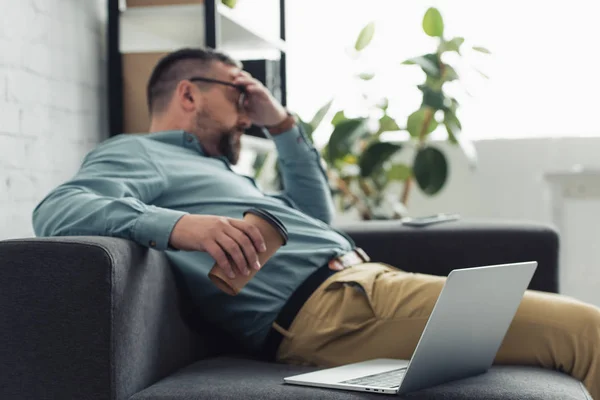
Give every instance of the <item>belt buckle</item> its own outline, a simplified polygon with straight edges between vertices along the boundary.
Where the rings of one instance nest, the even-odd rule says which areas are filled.
[[[357,264],[355,259],[357,258],[364,262],[370,262],[370,257],[360,248],[356,248],[350,252],[343,255],[337,257],[329,261],[328,264],[329,269],[336,271],[340,271]]]
[[[361,248],[358,248],[358,246],[355,250],[361,259],[365,262],[370,262],[371,259],[370,258],[366,252]]]

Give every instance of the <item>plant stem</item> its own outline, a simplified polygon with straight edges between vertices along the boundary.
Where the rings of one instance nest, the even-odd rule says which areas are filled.
[[[337,176],[337,186],[344,195],[350,197],[352,200],[353,204],[358,204],[362,210],[359,210],[361,217],[365,220],[369,220],[373,218],[372,214],[367,205],[355,194],[351,191],[349,187],[343,179]]]
[[[405,207],[407,204],[408,197],[412,184],[412,177],[409,176],[405,182],[402,193],[401,200],[402,203]]]
[[[418,143],[417,150],[421,149],[425,143],[425,141],[429,126],[434,115],[434,111],[429,107],[425,109],[425,113],[424,117],[423,124],[419,133]],[[412,187],[412,176],[409,176],[405,182],[402,193],[401,197],[401,201],[404,206],[408,206],[407,205],[408,198]]]
[[[363,179],[360,179],[359,177],[359,185],[366,197],[371,197],[372,193],[373,195],[373,190],[369,187],[368,183]]]

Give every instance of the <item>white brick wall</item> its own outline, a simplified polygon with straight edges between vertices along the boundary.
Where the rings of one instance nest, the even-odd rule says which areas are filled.
[[[106,67],[105,44],[106,0],[0,0],[0,239],[34,236],[30,218],[33,208],[50,190],[71,177],[76,171],[84,155],[107,136],[107,122],[105,84]]]

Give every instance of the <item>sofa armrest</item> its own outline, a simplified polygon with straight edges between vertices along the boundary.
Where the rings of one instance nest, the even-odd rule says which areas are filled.
[[[165,256],[157,251],[145,249],[127,240],[99,237],[67,237],[0,241],[0,398],[8,400],[19,399],[50,399],[123,400],[198,358],[200,341],[183,321],[176,282]]]
[[[335,227],[348,233],[370,256],[375,261],[387,263],[404,270],[443,276],[447,276],[452,269],[496,264],[526,261],[538,261],[538,267],[529,287],[529,289],[558,293],[558,266],[559,236],[553,228],[537,223],[461,220],[416,228],[402,225],[399,221],[372,221],[340,225]]]

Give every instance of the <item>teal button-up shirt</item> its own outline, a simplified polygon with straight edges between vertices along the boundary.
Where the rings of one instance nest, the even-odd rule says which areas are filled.
[[[170,131],[141,135],[120,135],[104,142],[86,156],[79,171],[73,179],[52,191],[33,211],[33,224],[37,236],[97,235],[126,238],[145,246],[164,251],[174,266],[178,268],[203,318],[244,339],[250,349],[258,349],[262,344],[274,319],[293,291],[316,269],[326,264],[328,260],[352,249],[351,240],[329,226],[333,211],[329,187],[317,153],[297,128],[274,137],[285,189],[283,193],[272,195],[266,194],[257,187],[253,179],[233,172],[226,158],[207,157],[195,136],[182,131]],[[280,218],[289,232],[289,241],[262,268],[237,296],[229,296],[214,286],[207,276],[214,262],[209,253],[178,251],[169,248],[169,237],[176,222],[187,213],[242,218],[243,211],[252,207],[263,208]]]

